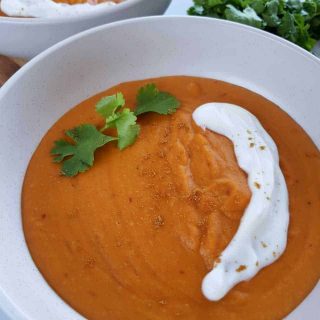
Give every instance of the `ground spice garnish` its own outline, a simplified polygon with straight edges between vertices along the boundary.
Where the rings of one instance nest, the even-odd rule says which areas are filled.
[[[261,187],[261,186],[258,182],[254,182],[254,186],[258,189],[262,188]]]
[[[221,263],[221,258],[217,258],[214,262],[214,267],[215,267],[219,264]]]
[[[167,302],[164,298],[163,300],[159,300],[158,303],[162,305],[166,305],[167,303]]]
[[[165,221],[164,223],[164,218],[160,215],[159,215],[155,217],[153,221],[153,224],[158,228],[164,225]]]
[[[247,269],[247,266],[243,265],[240,265],[236,270],[237,272],[241,272]]]
[[[95,266],[95,262],[96,262],[94,258],[91,257],[89,258],[85,261],[85,267],[88,268],[93,268]]]

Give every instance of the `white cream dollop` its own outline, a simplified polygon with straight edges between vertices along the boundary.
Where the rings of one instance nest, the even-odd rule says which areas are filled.
[[[288,227],[289,223],[288,194],[286,183],[279,165],[279,157],[276,145],[272,139],[262,126],[256,117],[246,110],[236,105],[225,103],[208,103],[197,108],[192,115],[196,124],[204,129],[208,129],[225,136],[233,142],[235,154],[239,165],[248,175],[248,184],[252,194],[251,199],[244,213],[237,231],[234,237],[216,261],[212,270],[205,277],[202,284],[202,292],[207,299],[217,301],[221,299],[238,283],[251,279],[263,268],[271,264],[279,258],[286,248]]]
[[[98,4],[93,4],[87,3],[70,5],[65,3],[57,3],[52,0],[0,0],[0,7],[2,12],[9,16],[18,17],[50,18],[65,17],[76,16],[84,13],[95,12],[102,9],[102,8],[109,7],[116,4],[115,2],[111,1],[112,0]]]

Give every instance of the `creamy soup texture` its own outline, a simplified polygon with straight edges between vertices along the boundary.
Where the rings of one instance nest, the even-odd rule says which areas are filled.
[[[301,127],[277,106],[259,95],[240,87],[216,80],[175,76],[120,84],[81,103],[67,113],[48,131],[31,159],[25,178],[22,195],[22,213],[25,238],[35,263],[52,288],[72,307],[90,320],[113,319],[157,319],[280,320],[297,306],[318,282],[320,273],[320,152]],[[204,130],[193,121],[192,114],[199,106],[212,102],[224,102],[239,105],[255,115],[276,144],[279,152],[280,166],[285,178],[289,196],[290,221],[287,246],[282,256],[272,264],[264,268],[248,281],[241,282],[233,288],[219,301],[208,301],[201,292],[202,280],[210,271],[239,229],[240,221],[252,197],[246,173],[239,167],[231,140],[209,130]],[[126,98],[128,106],[134,106],[137,89],[149,82],[155,83],[160,90],[169,92],[181,100],[181,106],[175,114],[168,116],[147,114],[140,117],[141,135],[134,145],[121,152],[112,143],[96,151],[94,168],[73,178],[59,175],[59,166],[53,162],[50,153],[54,141],[62,138],[65,130],[84,123],[91,123],[102,126],[103,122],[96,113],[94,106],[100,98],[121,91]],[[268,243],[261,243],[261,248],[268,250]]]

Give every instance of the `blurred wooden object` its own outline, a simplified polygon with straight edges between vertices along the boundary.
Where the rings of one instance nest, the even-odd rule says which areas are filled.
[[[0,55],[0,87],[24,64],[24,61],[16,59],[13,59]]]

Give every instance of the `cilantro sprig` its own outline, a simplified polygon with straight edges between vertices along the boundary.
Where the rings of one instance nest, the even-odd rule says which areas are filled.
[[[152,112],[164,115],[168,115],[174,113],[181,104],[174,96],[169,93],[159,91],[157,87],[153,84],[148,84],[138,90],[137,101],[135,110],[133,111],[125,107],[126,103],[122,93],[118,93],[114,95],[102,98],[96,105],[96,111],[105,121],[104,126],[99,129],[91,124],[83,124],[65,132],[69,140],[56,140],[50,153],[54,156],[54,162],[62,163],[61,169],[61,173],[68,177],[72,177],[78,174],[86,171],[92,167],[94,163],[94,152],[98,149],[113,141],[117,141],[117,146],[120,150],[124,150],[135,142],[140,132],[140,127],[137,123],[137,116],[146,113]],[[103,132],[114,127],[118,133],[116,137],[107,135]]]
[[[90,124],[84,124],[66,132],[66,134],[74,143],[64,140],[59,140],[55,142],[55,146],[51,151],[51,155],[56,155],[53,162],[63,162],[62,167],[62,173],[67,176],[73,176],[81,172],[84,172],[92,166],[94,161],[94,152],[99,148],[112,141],[116,140],[117,138],[108,136],[101,133],[96,129],[96,127]]]
[[[317,40],[320,40],[320,0],[194,0],[194,5],[188,11],[189,15],[205,16],[224,19],[245,24],[271,32],[284,38],[304,48],[309,51],[313,48]]]

